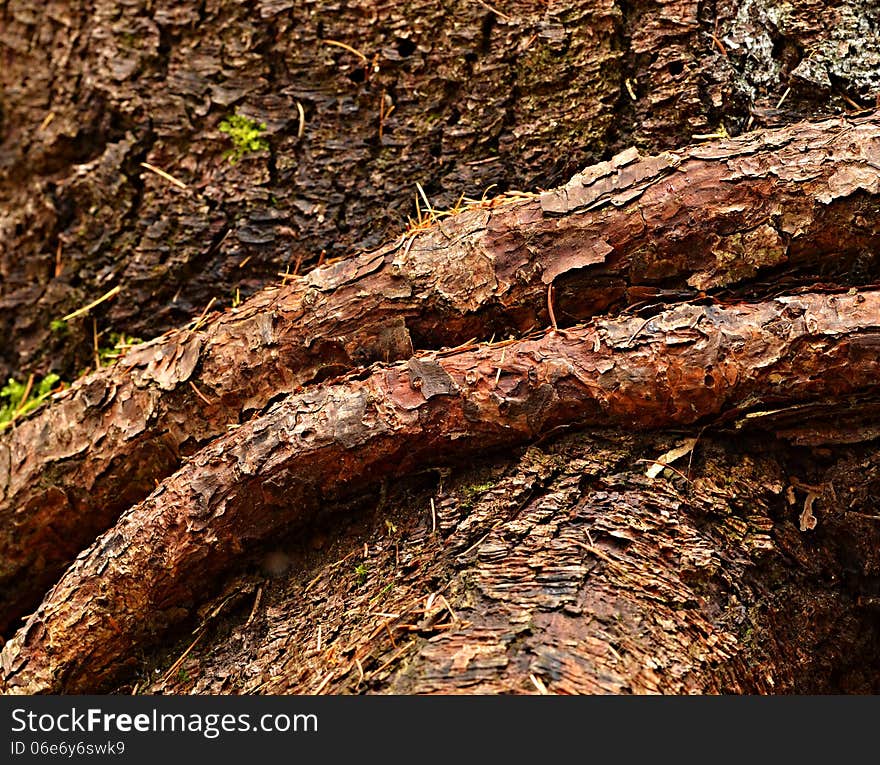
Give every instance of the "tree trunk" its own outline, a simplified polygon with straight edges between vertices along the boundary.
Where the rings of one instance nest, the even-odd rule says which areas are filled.
[[[0,372],[20,377],[55,369],[69,378],[111,331],[154,337],[110,367],[83,377],[0,437],[0,626],[11,636],[0,655],[5,693],[143,689],[156,692],[784,692],[875,691],[876,589],[877,390],[880,127],[876,114],[793,124],[801,117],[870,104],[880,89],[877,42],[861,33],[870,10],[857,0],[820,13],[809,3],[619,5],[607,0],[535,4],[358,1],[328,14],[322,2],[209,3],[198,9],[138,1],[123,15],[101,1],[46,5],[0,2],[0,45],[6,54],[0,119],[0,297],[8,343],[0,349]],[[229,138],[217,128],[235,110],[266,123],[266,147],[228,162]],[[103,294],[115,295],[64,326],[51,321]],[[541,192],[602,157],[563,187]]]
[[[880,163],[880,124],[874,118],[810,123],[640,160],[631,150],[579,174],[567,186],[532,198],[501,200],[437,220],[376,251],[321,268],[284,286],[270,288],[229,312],[134,349],[113,368],[82,378],[50,407],[0,441],[0,514],[0,626],[4,627],[34,605],[74,556],[179,465],[181,459],[283,394],[372,362],[408,358],[413,348],[434,349],[483,338],[517,335],[550,324],[549,305],[555,305],[554,320],[566,326],[600,312],[639,305],[649,314],[665,301],[746,295],[752,298],[828,278],[841,286],[858,283],[872,267],[880,226],[880,181],[872,166]]]
[[[316,390],[294,396],[206,447],[81,555],[1,654],[8,692],[81,692],[104,687],[125,666],[122,659],[189,614],[178,604],[203,600],[206,586],[253,544],[263,543],[301,519],[314,516],[319,507],[380,479],[457,461],[485,449],[518,445],[565,426],[598,427],[616,424],[640,430],[699,422],[724,413],[762,416],[756,405],[778,409],[808,401],[840,402],[839,415],[855,409],[849,399],[856,394],[876,396],[880,375],[877,352],[880,341],[880,293],[852,291],[844,295],[804,295],[730,308],[686,305],[647,318],[596,320],[584,329],[552,330],[540,338],[412,357],[407,363],[377,369],[366,379],[319,386]],[[812,515],[801,515],[802,530],[810,530]]]
[[[101,0],[1,0],[0,19],[0,333],[14,341],[0,346],[0,378],[52,369],[69,379],[93,359],[91,320],[53,331],[51,323],[117,286],[121,293],[92,312],[98,334],[120,333],[149,339],[198,315],[213,297],[218,308],[251,294],[283,272],[390,240],[414,212],[418,181],[438,208],[452,207],[460,196],[557,186],[583,167],[634,145],[647,153],[676,148],[721,128],[731,133],[871,104],[879,89],[880,52],[869,30],[874,8],[865,0],[848,0],[830,9],[812,0],[731,3],[558,0],[542,3],[501,0],[494,12],[475,0],[361,0],[329,5],[323,0],[228,0],[183,4],[162,0],[127,0],[124,7]],[[235,110],[265,124],[268,147],[231,164],[223,156],[232,146],[219,124]],[[143,166],[169,172],[185,189]]]
[[[880,473],[876,448],[828,447],[824,455],[790,447],[767,432],[703,433],[690,466],[688,456],[675,463],[691,482],[671,470],[649,479],[645,469],[681,442],[680,434],[623,435],[618,431],[573,435],[482,461],[478,467],[390,482],[386,496],[364,498],[357,513],[350,507],[300,531],[248,570],[226,581],[222,592],[196,615],[178,644],[151,652],[124,690],[151,693],[539,693],[533,675],[550,693],[877,693],[876,585],[878,528],[872,496]],[[814,531],[799,530],[806,500],[820,521]]]

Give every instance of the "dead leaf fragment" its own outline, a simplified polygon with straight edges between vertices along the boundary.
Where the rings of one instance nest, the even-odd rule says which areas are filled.
[[[693,449],[697,442],[697,438],[688,438],[679,443],[676,447],[659,456],[646,470],[646,476],[653,479],[657,477],[666,467],[682,457],[688,455]]]

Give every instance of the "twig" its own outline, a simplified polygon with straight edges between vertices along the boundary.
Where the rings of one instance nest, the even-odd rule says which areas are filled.
[[[321,41],[325,44],[338,47],[348,51],[360,57],[366,64],[370,61],[365,54],[349,45],[339,41],[326,39]]]
[[[446,598],[443,594],[438,595],[442,600],[447,610],[452,618],[454,622],[458,622],[459,619]]]
[[[164,684],[168,682],[173,675],[180,667],[186,658],[199,641],[205,635],[205,630],[201,629],[194,640],[192,642],[181,655],[172,665],[163,677],[162,682]]]
[[[474,166],[487,164],[496,162],[501,160],[501,156],[494,156],[476,160],[471,161],[464,163],[469,166]]]
[[[711,34],[711,38],[713,42],[718,48],[720,52],[724,57],[729,57],[725,47],[720,40],[717,35],[718,27],[718,18],[716,17],[713,31]]]
[[[185,340],[187,339],[201,327],[210,309],[216,301],[216,297],[212,297],[203,311],[195,321],[184,339]]]
[[[490,11],[496,15],[500,18],[506,21],[510,21],[511,17],[495,8],[484,0],[475,0],[478,4]]]
[[[146,169],[156,174],[181,189],[187,190],[188,186],[177,178],[163,170],[146,162],[141,162],[140,165]]]
[[[209,399],[198,389],[193,381],[188,381],[193,390],[196,394],[204,403],[211,406],[213,402]]]
[[[313,692],[314,695],[318,695],[330,681],[333,678],[334,672],[331,670],[323,679]]]
[[[415,231],[407,240],[402,255],[403,260],[406,258],[415,238],[419,232]]]
[[[502,521],[497,521],[481,538],[462,553],[457,558],[461,558],[467,555],[482,544],[491,534],[494,531],[504,522]]]
[[[779,109],[788,96],[792,88],[788,87],[783,94],[777,103],[775,109]]]
[[[55,112],[49,112],[38,127],[38,132],[43,132],[55,118]]]
[[[692,483],[691,479],[681,471],[669,464],[659,460],[653,459],[639,459],[635,462],[659,464],[664,468],[672,471],[686,480],[689,484]]]
[[[96,319],[93,318],[93,347],[95,366],[96,370],[100,369],[101,365],[100,358],[100,354],[98,338],[97,325]]]
[[[730,135],[722,123],[715,132],[703,134],[692,134],[692,140],[703,140],[724,139],[728,139]]]
[[[545,684],[534,674],[530,673],[529,677],[532,683],[541,695],[549,695],[549,692]]]
[[[261,599],[263,591],[262,584],[258,588],[254,603],[249,616],[244,626],[245,629],[252,623],[256,615]]]
[[[95,307],[117,295],[121,290],[121,286],[117,285],[97,299],[83,307],[76,310],[61,318],[60,321],[65,322],[69,321],[88,312]]]
[[[358,550],[354,550],[340,560],[328,567],[330,569],[335,568],[345,563],[359,552]],[[303,594],[306,593],[325,576],[325,573],[319,574],[310,581],[303,590]]]
[[[375,675],[383,670],[399,658],[399,656],[415,642],[415,638],[414,638],[405,644],[400,646],[384,663],[371,673],[371,675]]]
[[[692,474],[692,464],[695,452],[698,444],[700,440],[708,425],[704,425],[701,429],[697,435],[692,448],[689,454],[687,473],[689,478]]]
[[[304,133],[305,125],[305,116],[303,106],[297,99],[296,104],[299,118],[299,122],[297,134],[297,138],[302,138]]]
[[[431,217],[432,220],[436,219],[436,215],[435,211],[427,197],[425,192],[423,188],[420,183],[416,180],[416,185],[419,192],[426,205],[426,208]]]
[[[847,102],[847,104],[857,111],[861,111],[865,108],[856,102],[851,98],[843,91],[839,91],[839,95]]]
[[[506,351],[506,346],[502,348],[502,352],[497,369],[495,378],[494,382],[494,386],[496,389],[499,383],[502,372],[502,367],[504,363]]]
[[[614,565],[615,562],[613,558],[599,548],[592,544],[588,545],[573,539],[571,543],[577,547],[586,551],[609,564]]]
[[[27,404],[28,397],[32,389],[34,380],[34,375],[32,372],[29,376],[25,389],[18,407],[13,413],[10,419],[9,424],[13,423],[23,412]]]
[[[639,327],[630,337],[624,345],[624,347],[631,345],[633,341],[641,332],[655,317],[652,316],[645,320]]]
[[[554,332],[558,332],[558,326],[555,315],[553,305],[554,288],[552,282],[548,285],[547,298],[548,312],[552,327]]]

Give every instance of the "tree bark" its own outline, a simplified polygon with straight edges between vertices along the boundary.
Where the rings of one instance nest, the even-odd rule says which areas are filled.
[[[583,167],[633,145],[648,153],[679,147],[722,128],[732,134],[871,104],[879,87],[880,53],[869,31],[874,7],[866,0],[847,0],[830,8],[813,0],[761,0],[744,9],[736,2],[557,0],[552,3],[502,2],[496,12],[473,0],[356,0],[346,3],[219,0],[185,7],[163,0],[127,0],[124,13],[106,0],[4,0],[0,5],[0,94],[0,332],[11,341],[0,346],[0,378],[54,369],[68,380],[92,359],[92,322],[73,325],[66,335],[51,331],[51,322],[119,285],[120,298],[93,311],[98,330],[152,338],[197,316],[212,298],[227,307],[237,293],[250,295],[287,268],[378,246],[413,215],[417,180],[438,207],[451,207],[462,193],[478,198],[485,192],[555,187]],[[269,148],[231,164],[223,157],[231,144],[218,126],[236,110],[265,124]],[[186,190],[143,166],[143,162],[175,177]]]
[[[565,187],[530,198],[474,206],[372,252],[323,267],[286,285],[269,288],[237,308],[134,349],[113,368],[84,377],[46,409],[0,440],[0,628],[4,629],[33,605],[73,557],[192,453],[280,396],[361,365],[409,357],[413,348],[428,349],[521,333],[550,324],[548,305],[555,305],[555,317],[564,327],[602,311],[709,295],[754,297],[814,282],[818,275],[841,286],[860,282],[873,268],[880,227],[879,199],[880,123],[873,118],[808,123],[642,159],[632,150],[582,172]],[[773,273],[773,282],[760,283],[762,273]]]
[[[367,379],[329,385],[293,397],[206,447],[82,554],[0,655],[8,691],[75,693],[108,686],[123,666],[121,659],[188,614],[179,604],[204,600],[204,589],[249,546],[270,539],[300,518],[314,515],[320,503],[347,495],[372,481],[466,458],[482,450],[519,445],[562,426],[623,426],[640,430],[691,424],[726,411],[748,409],[755,401],[774,408],[817,398],[837,400],[858,393],[875,393],[880,379],[880,292],[784,297],[769,303],[722,308],[686,305],[643,320],[639,318],[598,320],[588,327],[548,333],[542,337],[441,354],[415,356],[405,363],[375,370]]]
[[[650,479],[645,470],[682,441],[680,433],[632,434],[600,430],[553,439],[443,475],[391,481],[386,495],[367,497],[359,512],[350,506],[277,545],[266,565],[245,569],[224,582],[221,593],[198,612],[178,642],[149,653],[120,691],[169,694],[288,693],[540,693],[535,677],[549,693],[877,693],[877,679],[871,661],[878,648],[875,620],[878,525],[872,516],[879,464],[876,447],[832,447],[834,459],[787,446],[766,431],[705,431],[693,453],[674,463],[691,481],[670,470]],[[808,499],[819,521],[815,529],[803,532],[798,521]]]
[[[0,630],[37,609],[2,650],[3,691],[232,692],[877,692],[879,541],[874,499],[880,489],[880,397],[876,396],[879,143],[876,115],[792,123],[877,104],[880,51],[870,33],[871,2],[848,0],[828,10],[811,0],[717,3],[566,0],[549,4],[358,0],[338,9],[319,0],[181,5],[130,0],[124,14],[102,0],[56,3],[0,0],[0,332],[0,379],[54,370],[71,380],[112,330],[154,338],[111,368],[83,378],[0,440]],[[265,122],[268,147],[230,163],[220,122],[236,111]],[[52,321],[112,288],[119,294],[63,328]],[[544,191],[599,159],[561,189]],[[463,192],[483,203],[456,206]]]

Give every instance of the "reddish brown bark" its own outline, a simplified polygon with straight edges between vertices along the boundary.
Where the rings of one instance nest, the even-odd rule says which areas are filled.
[[[423,392],[440,346],[511,335],[535,341],[554,319],[564,328],[602,311],[635,313],[633,332],[613,358],[634,359],[660,341],[661,361],[687,349],[662,346],[656,322],[664,305],[692,300],[711,312],[804,290],[819,301],[879,283],[876,142],[857,122],[835,122],[811,139],[803,126],[775,133],[761,146],[734,142],[716,162],[692,150],[633,162],[628,152],[556,193],[463,214],[439,227],[263,296],[239,312],[167,336],[108,373],[87,379],[14,434],[0,438],[0,562],[0,623],[32,608],[66,562],[174,469],[215,485],[235,522],[189,515],[190,541],[211,537],[214,524],[233,554],[203,564],[184,554],[180,570],[213,572],[209,582],[179,584],[176,569],[153,576],[169,600],[151,605],[150,582],[130,587],[136,606],[96,655],[105,663],[138,617],[156,631],[120,659],[122,692],[534,692],[877,692],[880,459],[880,406],[870,362],[876,319],[825,365],[812,338],[793,348],[807,395],[793,403],[782,373],[757,370],[761,384],[741,403],[750,378],[735,380],[727,412],[665,433],[621,425],[601,436],[595,426],[560,439],[556,428],[533,436],[512,384],[534,357],[508,375],[483,369],[479,380],[514,411],[494,454],[469,444],[464,468],[420,470],[449,455],[403,430],[412,472],[358,491],[393,467],[398,455],[341,485],[328,473],[326,497],[283,474],[228,477],[222,458],[200,470],[193,465],[214,438],[262,413],[273,400],[315,384],[312,402],[382,371],[347,371],[419,353],[405,376]],[[0,2],[0,366],[0,379],[57,370],[68,380],[93,354],[92,341],[121,330],[148,338],[264,285],[277,273],[376,244],[399,230],[419,186],[440,207],[488,189],[549,188],[587,163],[636,145],[644,155],[703,139],[873,105],[880,83],[872,0],[734,2],[567,0],[552,3],[353,0],[347,3],[218,0],[188,7],[166,0],[129,0],[125,14],[102,0]],[[267,123],[268,148],[230,165],[219,121],[236,110]],[[33,622],[23,660],[56,649],[64,607],[48,599],[49,629]],[[248,465],[276,443],[270,431],[244,426],[233,451]],[[252,491],[266,530],[300,522],[286,539],[245,524],[242,543],[228,535],[250,509],[241,487]],[[113,286],[122,293],[61,333],[49,323]],[[154,559],[138,558],[146,575],[167,557],[159,530],[125,523],[119,528],[153,546]],[[112,591],[125,586],[113,559],[133,560],[110,531],[103,538]],[[802,331],[803,318],[784,315],[771,334]],[[647,388],[675,390],[664,361]],[[89,674],[85,660],[60,672],[71,686]],[[659,462],[681,455],[682,429],[691,452],[658,476]],[[175,648],[173,624],[199,627]],[[59,596],[88,566],[77,564],[59,584]],[[358,460],[333,441],[343,469]],[[69,612],[74,636],[90,617]],[[306,494],[301,507],[289,507],[284,492]],[[284,443],[272,458],[300,460]],[[578,393],[562,376],[561,396]]]
[[[318,506],[385,477],[458,460],[491,448],[523,443],[565,425],[619,426],[639,429],[688,424],[755,404],[780,406],[816,398],[834,398],[877,390],[880,379],[880,291],[835,295],[806,294],[753,305],[721,306],[682,306],[649,318],[603,319],[583,328],[549,332],[538,338],[413,357],[408,362],[376,369],[369,377],[328,385],[294,396],[202,450],[82,554],[1,653],[7,693],[76,692],[105,688],[118,674],[131,652],[188,615],[181,604],[204,599],[206,586],[248,548],[314,513]]]
[[[116,690],[121,693],[198,694],[540,693],[535,677],[551,693],[877,693],[878,681],[873,660],[880,645],[872,602],[880,557],[880,526],[874,516],[880,457],[876,444],[824,447],[813,454],[752,428],[700,429],[694,449],[653,479],[644,474],[683,442],[681,433],[634,433],[591,429],[469,461],[467,467],[388,481],[386,489],[348,504],[262,551],[263,565],[243,566],[224,578],[220,593],[198,610],[176,641],[165,639]],[[818,525],[803,531],[799,519],[808,500]],[[765,423],[764,418],[746,418],[745,424]]]
[[[547,290],[552,284],[556,317],[565,325],[619,305],[698,297],[704,293],[733,294],[737,287],[757,295],[813,281],[820,271],[828,282],[849,283],[848,268],[877,245],[880,229],[878,166],[880,162],[880,122],[874,117],[803,124],[641,159],[633,150],[585,171],[561,189],[532,198],[467,210],[377,251],[335,263],[265,291],[200,328],[179,330],[136,349],[112,369],[90,375],[0,441],[0,625],[5,627],[32,605],[72,557],[190,454],[279,395],[371,362],[405,358],[412,351],[519,333],[549,324]],[[763,286],[753,280],[763,272],[774,273],[774,282]]]
[[[98,330],[152,337],[197,315],[212,297],[227,306],[238,289],[247,296],[292,263],[313,264],[325,249],[330,257],[382,243],[413,210],[416,180],[439,206],[452,206],[462,193],[478,197],[487,189],[553,187],[590,162],[635,144],[648,153],[678,147],[722,127],[732,134],[873,103],[880,67],[871,23],[875,10],[869,0],[846,0],[831,7],[814,0],[759,0],[746,8],[736,2],[572,0],[499,2],[498,13],[473,0],[356,0],[340,3],[220,0],[182,6],[172,0],[126,0],[126,12],[102,0],[17,0],[0,4],[0,331],[0,378],[54,369],[67,377],[91,358],[91,322],[59,337],[49,323],[116,285],[123,296],[97,310]],[[232,144],[217,127],[234,110],[266,123],[268,148],[231,165],[223,156]],[[185,182],[185,190],[141,165],[143,161]],[[327,41],[341,42],[361,52],[363,57]]]

